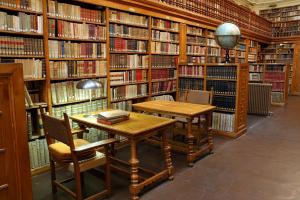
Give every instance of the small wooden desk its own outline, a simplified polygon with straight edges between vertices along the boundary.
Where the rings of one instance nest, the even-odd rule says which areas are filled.
[[[167,140],[167,132],[169,128],[173,126],[176,120],[148,115],[137,113],[130,113],[130,119],[113,125],[108,125],[102,124],[97,122],[96,118],[85,118],[83,114],[79,115],[75,115],[70,117],[72,120],[82,126],[92,127],[98,129],[104,130],[113,135],[117,134],[122,136],[128,138],[130,144],[131,150],[131,157],[129,161],[131,182],[130,191],[132,200],[138,200],[138,194],[144,187],[162,179],[168,178],[173,180],[173,167],[171,158],[170,153],[170,146]],[[143,139],[153,136],[157,131],[162,132],[162,136],[163,146],[165,161],[165,169],[157,174],[153,173],[148,170],[138,167],[139,161],[137,157],[137,152],[136,147],[138,142]],[[138,171],[139,169],[145,172],[151,173],[151,177],[146,179],[138,175]],[[91,114],[96,114],[102,111],[94,112]],[[122,165],[126,162],[122,161]],[[140,183],[139,180],[144,180]],[[120,160],[116,160],[120,162]]]
[[[187,141],[186,149],[187,157],[187,161],[189,166],[193,166],[193,162],[206,151],[213,152],[213,138],[211,130],[211,118],[212,112],[215,108],[215,106],[188,103],[184,102],[168,101],[154,100],[156,101],[150,101],[139,103],[133,105],[133,109],[137,111],[145,111],[151,113],[165,114],[174,117],[181,117],[186,118],[187,122],[187,129],[186,133]],[[205,129],[208,137],[207,142],[207,147],[199,149],[195,147],[194,142],[195,137],[192,132],[192,122],[194,118],[202,115],[206,115],[206,124]],[[172,149],[176,150],[176,147],[180,148],[178,144],[174,143],[172,145]]]

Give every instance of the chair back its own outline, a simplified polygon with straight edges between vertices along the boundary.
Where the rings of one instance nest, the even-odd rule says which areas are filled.
[[[198,104],[212,104],[212,97],[213,99],[212,91],[193,90],[189,90],[187,94],[186,102]]]
[[[41,113],[44,129],[46,138],[47,138],[48,143],[53,140],[53,139],[63,143],[71,147],[72,150],[74,147],[74,145],[70,127],[68,115],[65,112],[64,115],[64,120],[60,119],[50,116],[45,113]]]
[[[178,101],[181,102],[186,102],[187,95],[187,91],[185,90],[181,90],[183,91],[179,91],[178,97]]]

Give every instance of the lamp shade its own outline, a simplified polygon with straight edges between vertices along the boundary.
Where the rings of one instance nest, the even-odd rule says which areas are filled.
[[[85,79],[86,80],[82,80],[77,83],[76,86],[77,89],[92,89],[101,88],[102,86],[103,85],[99,82],[95,80]]]

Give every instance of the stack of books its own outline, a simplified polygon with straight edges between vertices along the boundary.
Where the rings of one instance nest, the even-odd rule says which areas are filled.
[[[97,117],[97,122],[105,124],[110,125],[127,120],[129,119],[129,117],[130,113],[122,110],[112,110],[108,111],[100,112]]]

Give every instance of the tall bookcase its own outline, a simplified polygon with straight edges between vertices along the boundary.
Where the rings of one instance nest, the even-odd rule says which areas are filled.
[[[256,83],[268,83],[272,84],[272,96],[271,100],[273,105],[285,105],[286,103],[288,93],[289,77],[289,64],[281,63],[254,63],[249,65],[249,82]]]
[[[234,138],[239,136],[244,133],[245,133],[247,124],[247,113],[248,91],[248,64],[212,64],[206,63],[202,65],[179,65],[179,90],[212,90],[214,96],[213,104],[217,107],[213,114],[213,128],[216,132],[218,134]]]

